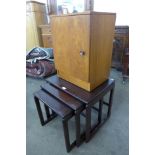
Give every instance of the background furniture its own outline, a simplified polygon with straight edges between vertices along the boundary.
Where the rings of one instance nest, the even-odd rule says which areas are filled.
[[[94,0],[84,0],[85,5],[85,9],[86,11],[90,10],[93,11],[94,9]]]
[[[28,51],[33,48],[37,46],[43,46],[41,35],[41,31],[39,27],[38,26],[42,24],[47,24],[47,17],[45,5],[46,4],[34,1],[27,1],[26,4],[26,51]]]
[[[48,48],[52,48],[53,47],[52,42],[52,38],[51,29],[50,25],[42,25],[38,26],[41,28],[41,34],[43,42],[43,47]]]
[[[49,15],[52,14],[57,14],[57,0],[47,0],[48,13]]]
[[[48,14],[51,15],[56,14],[54,15],[58,14],[58,4],[57,0],[47,0]],[[83,0],[84,10],[87,11],[91,10],[92,11],[94,7],[94,0]],[[71,3],[71,1],[68,1],[68,3]],[[67,1],[64,1],[65,4]],[[77,7],[76,5],[75,7]],[[60,1],[59,2],[60,4]]]
[[[89,12],[85,12],[74,14],[63,15],[59,16],[55,15],[51,16],[52,18],[51,26],[52,28],[53,44],[55,63],[58,75],[62,78],[88,91],[92,90],[108,79],[110,70],[111,63],[112,49],[114,33],[116,14],[114,13],[106,13],[87,11]]]
[[[125,80],[129,77],[129,48],[126,48],[123,56],[123,65],[121,66],[123,66],[122,70],[123,82],[124,84]]]
[[[125,55],[125,49],[128,48],[129,48],[129,27],[127,26],[115,26],[115,33],[113,47],[112,63],[112,67],[113,67],[121,71],[122,71],[123,67],[123,59],[125,58],[123,58]]]

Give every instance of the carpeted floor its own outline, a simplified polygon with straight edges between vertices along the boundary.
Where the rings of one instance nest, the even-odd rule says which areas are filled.
[[[100,128],[100,129],[97,133],[91,140],[89,143],[84,143],[78,148],[75,147],[69,154],[72,155],[129,155],[129,86],[128,82],[123,85],[122,80],[121,72],[119,72],[112,68],[110,77],[116,79],[116,84],[113,102],[112,113],[110,118],[106,124]],[[34,92],[40,89],[40,85],[45,82],[44,80],[34,79],[27,77],[27,82],[26,97],[27,101],[26,108],[26,126],[27,134],[26,132],[27,143],[26,150],[28,155],[67,155],[68,153],[66,152],[61,120],[59,117],[55,118],[53,121],[42,127],[40,124],[33,98],[33,92]],[[75,137],[74,136],[74,120],[71,120],[69,124],[69,128],[71,131],[71,138]],[[84,123],[83,118],[81,118],[83,124]],[[95,113],[94,116],[95,118]]]

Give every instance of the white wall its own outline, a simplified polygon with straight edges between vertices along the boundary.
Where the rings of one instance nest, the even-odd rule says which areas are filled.
[[[129,25],[129,0],[94,0],[94,11],[110,12],[115,12],[116,14],[116,25]]]

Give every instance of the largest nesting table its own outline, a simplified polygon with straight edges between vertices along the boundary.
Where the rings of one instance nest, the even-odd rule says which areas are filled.
[[[68,94],[74,98],[80,101],[84,104],[85,108],[86,126],[85,134],[85,138],[86,142],[88,142],[97,130],[107,121],[111,114],[112,103],[114,91],[115,84],[115,80],[113,79],[109,79],[102,84],[91,92],[89,92],[67,81],[60,78],[56,75],[53,76],[45,80],[50,84],[58,89],[59,89]],[[98,111],[98,121],[92,128],[91,125],[91,112],[92,108],[93,108]],[[107,106],[108,106],[108,110],[107,115],[103,120],[102,117],[102,108],[103,104]],[[109,102],[107,103],[103,100],[104,96],[110,91]],[[99,107],[98,109],[93,106],[98,102],[99,102]]]
[[[63,124],[66,148],[68,153],[75,145],[75,143],[78,148],[83,140],[87,141],[88,142],[100,127],[107,121],[111,114],[112,103],[113,97],[114,92],[115,82],[113,79],[109,79],[102,84],[91,92],[89,92],[67,81],[60,78],[56,75],[46,79],[47,83],[42,85],[41,86],[41,90],[40,90],[34,94],[36,104],[41,123],[43,125],[47,123],[57,116],[54,114],[57,114],[63,118]],[[76,140],[71,144],[70,145],[69,137],[68,124],[68,120],[73,116],[75,116],[76,136]],[[85,116],[85,129],[84,133],[80,133],[80,116],[81,114]],[[92,109],[95,109],[98,113],[98,118],[94,125],[91,125],[92,119],[91,117]],[[45,122],[44,120],[41,109],[39,104],[39,100],[40,100],[45,103],[44,104],[47,117],[47,119]],[[102,116],[102,111],[103,105],[107,105],[108,109],[105,117]],[[104,102],[104,97],[108,92],[110,93],[108,102]],[[95,104],[96,104],[99,103],[99,108],[96,108]],[[51,115],[49,109],[53,110]]]

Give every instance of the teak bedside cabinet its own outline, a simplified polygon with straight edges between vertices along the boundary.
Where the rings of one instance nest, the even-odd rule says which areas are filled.
[[[57,71],[58,76],[86,90],[91,91],[98,86],[108,79],[110,71],[112,54],[113,42],[114,35],[116,14],[114,13],[108,13],[88,11],[89,12],[83,12],[74,14],[58,15],[51,15],[52,22],[51,23],[53,39],[53,44],[55,63]]]

